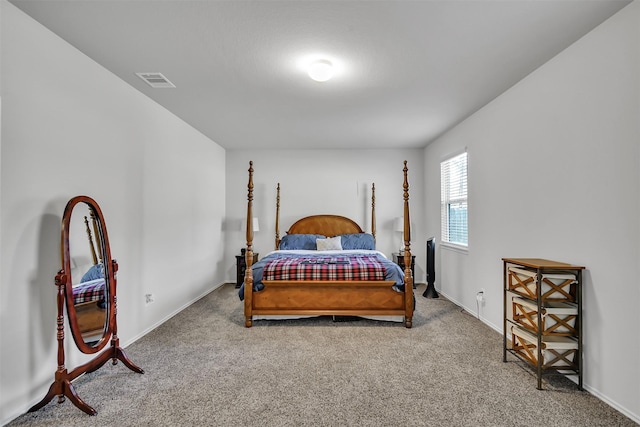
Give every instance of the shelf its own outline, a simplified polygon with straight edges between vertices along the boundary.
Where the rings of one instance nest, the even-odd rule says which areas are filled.
[[[512,297],[512,313],[511,317],[518,326],[535,334],[540,333],[544,336],[576,336],[577,332],[576,323],[578,311],[577,305],[568,303],[549,303],[544,306],[539,308],[537,304],[533,301],[518,297]],[[538,316],[538,310],[541,310],[541,316]]]
[[[503,258],[503,292],[504,316],[503,362],[507,361],[507,352],[524,361],[536,371],[538,389],[542,389],[542,372],[551,371],[565,375],[570,371],[578,376],[578,387],[582,390],[583,357],[582,352],[582,271],[585,267],[538,258]],[[512,340],[506,339],[509,333]]]

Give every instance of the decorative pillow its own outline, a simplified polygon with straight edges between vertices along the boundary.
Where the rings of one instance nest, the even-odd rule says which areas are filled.
[[[104,268],[102,263],[99,263],[94,265],[86,272],[82,278],[81,282],[85,282],[101,278],[104,278]]]
[[[321,235],[311,234],[286,234],[281,240],[279,247],[280,250],[316,250],[316,239],[325,237]]]
[[[341,239],[340,235],[330,238],[317,239],[316,241],[317,251],[332,250],[342,250]]]
[[[366,233],[358,233],[356,234],[344,234],[339,237],[341,237],[342,249],[347,250],[356,250],[360,249],[365,250],[375,250],[375,240],[372,234]]]

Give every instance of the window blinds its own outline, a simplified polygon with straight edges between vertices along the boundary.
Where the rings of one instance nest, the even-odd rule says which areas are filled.
[[[441,222],[442,242],[446,242],[466,246],[468,245],[467,206],[467,153],[465,152],[441,162]]]

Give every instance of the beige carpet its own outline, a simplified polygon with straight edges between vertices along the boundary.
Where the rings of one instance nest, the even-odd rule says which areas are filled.
[[[241,304],[232,285],[224,285],[126,349],[131,360],[147,371],[142,375],[131,372],[121,364],[108,365],[75,381],[77,394],[98,411],[98,416],[88,416],[68,402],[57,404],[55,399],[39,411],[19,416],[10,426],[453,426],[631,426],[635,423],[563,377],[547,377],[543,390],[536,390],[536,380],[530,369],[510,354],[508,363],[502,363],[502,339],[500,335],[447,300],[423,298],[424,284],[416,288],[417,309],[412,330],[400,325],[360,319],[336,322],[329,318],[283,321],[257,321],[251,329],[244,328]]]

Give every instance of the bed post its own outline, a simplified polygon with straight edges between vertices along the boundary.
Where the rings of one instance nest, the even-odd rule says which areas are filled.
[[[376,237],[376,226],[375,205],[375,183],[372,183],[372,189],[371,204],[372,208],[371,219],[371,230],[375,243]]]
[[[97,240],[96,239],[96,244],[98,256],[98,262],[102,263],[104,258],[103,249],[100,243],[100,238],[98,223],[95,215],[93,209],[90,210],[90,215],[92,222],[94,232],[93,236],[94,235]]]
[[[92,234],[87,216],[84,216],[84,220],[86,228],[86,231],[89,242],[91,252],[94,265],[98,264],[98,260],[93,239]]]
[[[250,160],[248,187],[248,199],[246,225],[246,266],[244,282],[244,303],[245,325],[247,327],[252,327],[252,303],[253,281],[252,269],[253,257],[252,240],[253,242],[253,215],[252,211],[253,193],[253,162]]]
[[[410,250],[410,242],[411,238],[410,227],[409,202],[409,193],[407,161],[405,159],[403,168],[404,178],[403,187],[404,209],[404,247],[405,282],[404,286],[405,290],[405,327],[410,328],[412,327],[412,319],[414,307],[413,283],[414,279],[412,275],[411,264],[412,258]]]
[[[277,186],[276,208],[275,232],[275,250],[278,250],[280,242],[279,223],[280,201],[280,183],[278,183]]]

